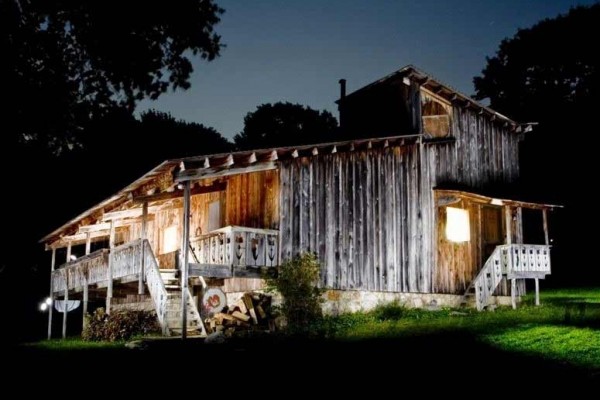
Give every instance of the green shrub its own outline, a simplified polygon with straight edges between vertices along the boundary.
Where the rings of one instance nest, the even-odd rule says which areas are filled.
[[[373,311],[373,314],[376,320],[381,321],[394,320],[398,320],[402,318],[407,311],[405,307],[398,302],[393,302],[391,303],[377,306]]]
[[[119,311],[107,314],[103,308],[97,308],[93,314],[86,315],[86,326],[82,334],[82,339],[89,341],[111,341],[126,340],[136,335],[141,335],[159,331],[159,327],[155,313],[146,311]]]
[[[315,255],[311,253],[305,253],[290,260],[283,263],[280,267],[276,278],[268,278],[267,283],[271,289],[275,289],[283,296],[283,302],[281,310],[287,321],[288,330],[294,333],[301,333],[310,330],[310,325],[322,319],[321,298],[322,290],[318,286],[320,275],[320,265]]]

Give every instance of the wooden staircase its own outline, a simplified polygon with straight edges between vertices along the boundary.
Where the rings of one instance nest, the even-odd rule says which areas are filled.
[[[462,304],[467,305],[474,296],[476,308],[480,311],[487,307],[496,289],[504,277],[508,279],[544,279],[546,275],[551,274],[550,259],[550,247],[546,245],[508,244],[497,246],[494,251],[486,261],[483,267],[475,278],[468,287],[463,296]],[[510,293],[512,294],[514,303],[514,293]]]
[[[160,274],[165,286],[167,297],[164,318],[164,322],[170,335],[181,335],[182,331],[182,314],[181,285],[178,270],[170,269],[161,269]],[[191,295],[188,290],[186,302],[187,316],[186,332],[188,336],[206,336],[206,332],[200,315]]]
[[[143,240],[142,255],[146,285],[155,305],[158,320],[164,335],[182,335],[182,303],[179,271],[174,269],[159,269],[158,264],[148,240]],[[206,331],[202,320],[191,294],[188,289],[186,296],[186,307],[187,311],[186,332],[187,336],[206,336]]]

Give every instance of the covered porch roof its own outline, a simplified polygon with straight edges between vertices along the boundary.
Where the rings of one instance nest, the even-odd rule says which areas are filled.
[[[438,205],[449,205],[457,201],[461,198],[465,198],[477,203],[499,206],[519,207],[532,209],[549,210],[556,208],[562,208],[563,206],[559,205],[526,201],[502,197],[498,197],[476,193],[471,191],[436,187],[432,190],[438,195]]]
[[[112,218],[109,214],[131,209],[140,209],[144,202],[156,202],[172,198],[182,197],[183,193],[180,183],[186,181],[195,181],[203,179],[213,179],[236,174],[275,169],[278,161],[306,157],[343,152],[361,151],[378,148],[395,147],[414,144],[421,140],[426,141],[421,135],[405,135],[399,136],[344,141],[297,146],[262,149],[189,157],[164,161],[156,167],[110,197],[95,205],[45,236],[39,241],[51,248],[54,243],[58,244],[64,241],[81,242],[85,241],[87,232],[82,232],[80,228],[87,225],[98,224],[97,232],[89,232],[92,239],[107,235],[108,229],[101,224]],[[197,185],[191,189],[193,195],[210,189],[213,182],[206,185]],[[133,218],[142,215],[137,215],[118,215],[123,218]]]

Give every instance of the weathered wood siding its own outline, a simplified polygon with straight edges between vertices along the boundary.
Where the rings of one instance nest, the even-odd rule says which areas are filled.
[[[444,143],[420,143],[404,146],[316,156],[282,161],[280,165],[281,253],[283,261],[303,251],[316,251],[323,266],[322,285],[332,288],[381,291],[462,293],[481,267],[484,260],[479,242],[482,232],[473,232],[473,241],[459,249],[440,242],[438,232],[443,229],[440,213],[444,212],[435,202],[433,188],[440,185],[456,185],[477,189],[513,182],[518,176],[518,135],[474,111],[454,106],[453,110],[451,140]],[[470,211],[473,229],[478,229],[478,209],[472,205]]]
[[[403,292],[427,292],[431,290],[431,275],[430,264],[423,263],[421,248],[423,242],[419,156],[419,144],[325,155],[282,161],[280,165],[281,195],[280,199],[281,217],[280,230],[282,259],[288,259],[302,252],[316,252],[322,264],[322,284],[329,288]]]
[[[471,242],[466,249],[459,251],[450,251],[444,246],[440,247],[439,236],[443,223],[440,217],[444,210],[439,210],[434,198],[433,188],[441,186],[458,186],[484,190],[497,185],[502,186],[515,181],[519,174],[518,152],[520,136],[487,117],[472,110],[454,106],[453,111],[451,135],[456,141],[447,143],[423,144],[423,174],[423,189],[422,199],[424,239],[422,250],[424,263],[434,267],[423,267],[434,270],[435,279],[434,292],[445,293],[462,293],[467,285],[475,276],[485,261],[480,251],[475,251],[476,243],[482,233],[478,231],[472,231]],[[470,215],[472,219],[477,210],[470,210]]]
[[[278,229],[279,225],[279,176],[278,171],[273,170],[235,175],[228,177],[227,182],[226,200],[225,207],[226,212],[225,225],[234,225],[254,228],[269,229]]]

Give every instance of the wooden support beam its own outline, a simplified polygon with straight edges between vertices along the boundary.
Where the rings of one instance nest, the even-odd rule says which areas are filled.
[[[542,211],[543,219],[543,226],[545,242],[546,245],[550,245],[549,234],[548,224],[547,209],[544,208]]]
[[[52,334],[52,321],[53,317],[54,299],[54,292],[53,287],[52,274],[55,270],[56,258],[56,249],[52,249],[51,262],[50,286],[50,293],[49,297],[50,299],[50,303],[48,313],[48,322],[47,337],[50,341]]]
[[[512,211],[510,206],[506,206],[504,207],[505,215],[505,244],[512,244]]]
[[[142,218],[141,237],[142,241],[140,263],[140,270],[138,284],[138,294],[143,296],[144,292],[145,265],[145,246],[143,242],[147,239],[147,230],[148,208],[148,202],[144,202],[142,206]]]
[[[276,169],[277,167],[274,162],[264,162],[258,163],[246,167],[228,168],[191,169],[179,173],[175,180],[178,182],[182,182],[195,180],[221,177],[246,173],[265,171]]]
[[[515,233],[516,235],[515,242],[518,244],[523,244],[523,236],[522,215],[522,207],[518,206],[516,209]]]
[[[187,312],[188,290],[188,273],[190,228],[190,218],[191,214],[190,209],[191,198],[190,191],[190,181],[186,181],[184,184],[184,190],[183,225],[183,233],[181,249],[181,299],[181,321],[182,339],[185,340],[187,336]]]
[[[138,196],[133,198],[133,203],[145,203],[180,198],[184,195],[182,190],[178,190],[171,192],[163,192],[151,195],[145,196]],[[212,185],[196,186],[190,191],[191,195],[194,195],[208,193],[226,190],[227,186],[227,182],[214,182]],[[159,210],[159,207],[155,206],[154,207],[150,207],[148,212],[153,213]]]
[[[86,280],[83,287],[83,293],[82,312],[83,316],[82,329],[85,330],[87,326],[87,318],[86,318],[88,310],[89,291],[88,284],[88,280],[86,276]]]
[[[105,213],[102,218],[102,222],[108,222],[112,220],[120,220],[132,218],[138,218],[142,217],[143,211],[141,207],[137,207],[124,210],[114,211]],[[158,206],[149,207],[147,212],[153,214],[160,210]],[[133,201],[139,203],[141,202],[135,200],[140,197],[134,197]],[[142,197],[152,197],[152,195],[148,196],[139,196]],[[123,225],[117,225],[118,227]],[[109,229],[108,227],[104,229]]]
[[[111,307],[111,303],[113,295],[113,250],[115,246],[115,225],[114,220],[110,222],[111,225],[109,235],[109,245],[110,251],[108,261],[108,274],[106,302],[106,313],[110,315]]]
[[[513,309],[516,309],[516,279],[512,278],[514,279],[511,279],[511,304]]]
[[[540,305],[539,288],[539,278],[535,278],[535,305],[538,306]]]
[[[66,263],[69,263],[71,261],[72,243],[69,241],[67,244],[66,259]]]
[[[217,264],[207,264],[189,263],[189,276],[193,277],[216,278],[220,279],[237,277],[263,279],[265,275],[273,277],[277,275],[277,268],[273,267],[243,266],[236,266]]]
[[[91,248],[91,235],[89,232],[86,234],[85,251],[85,255],[86,255],[90,254]]]
[[[67,334],[67,319],[68,299],[69,299],[68,292],[68,275],[65,270],[65,281],[66,283],[64,293],[64,308],[63,312],[62,329],[62,339],[65,339]]]

